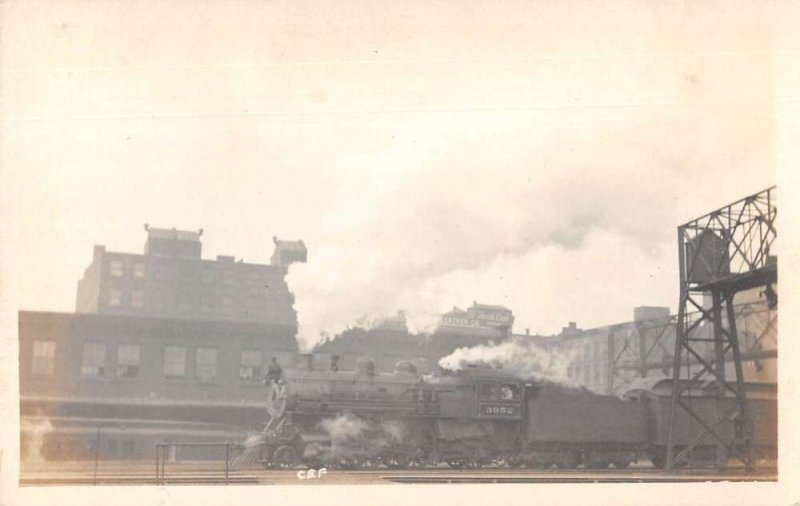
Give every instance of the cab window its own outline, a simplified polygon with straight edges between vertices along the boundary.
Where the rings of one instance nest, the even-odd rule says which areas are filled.
[[[520,391],[519,386],[515,384],[497,383],[485,383],[481,385],[479,395],[482,400],[501,401],[518,401],[520,396]]]

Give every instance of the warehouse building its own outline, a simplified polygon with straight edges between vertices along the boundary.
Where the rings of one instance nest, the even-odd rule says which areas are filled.
[[[293,326],[255,322],[199,321],[113,315],[90,315],[21,311],[19,315],[20,343],[20,407],[23,427],[22,456],[51,459],[80,459],[94,454],[98,431],[103,430],[100,458],[151,458],[156,442],[183,441],[240,441],[245,432],[259,427],[263,420],[263,383],[264,367],[274,355],[285,364],[294,360],[296,349]]]

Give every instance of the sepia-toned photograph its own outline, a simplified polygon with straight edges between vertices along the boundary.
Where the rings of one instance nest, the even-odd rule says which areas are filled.
[[[697,487],[696,503],[726,503],[717,484],[778,486],[795,472],[778,460],[790,438],[779,430],[779,413],[786,414],[778,365],[779,260],[795,251],[784,244],[786,188],[779,174],[780,92],[797,98],[781,77],[800,56],[782,37],[791,27],[789,3],[541,0],[500,2],[238,1],[6,0],[0,4],[2,238],[4,377],[3,504],[60,491],[187,491],[244,490],[260,503],[289,486],[354,495],[378,485],[397,504],[405,491],[438,490],[419,504],[481,484],[496,496],[513,484],[520,500],[547,485],[590,485],[576,501],[593,504],[589,490],[620,484]]]

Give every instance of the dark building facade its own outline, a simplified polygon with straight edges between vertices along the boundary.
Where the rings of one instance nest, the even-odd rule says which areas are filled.
[[[290,325],[224,321],[196,321],[113,315],[90,315],[21,311],[19,315],[21,441],[23,457],[49,459],[80,459],[93,457],[98,430],[103,430],[100,458],[152,458],[157,442],[240,442],[248,430],[258,430],[265,419],[263,378],[266,365],[274,355],[284,365],[293,365],[296,354],[295,327]]]
[[[326,368],[331,361],[331,357],[338,357],[338,366],[344,370],[354,370],[357,359],[366,355],[374,359],[376,371],[391,372],[399,360],[411,360],[422,374],[432,372],[438,368],[438,361],[459,348],[502,342],[509,337],[514,318],[512,311],[505,307],[474,302],[472,306],[465,310],[457,308],[443,315],[434,332],[430,334],[413,334],[408,332],[403,315],[381,321],[370,329],[350,329],[333,340],[324,343],[314,350],[315,367]]]
[[[84,313],[206,320],[247,321],[291,325],[296,325],[296,315],[293,308],[293,297],[285,281],[288,265],[294,261],[305,261],[303,241],[275,241],[275,265],[262,265],[237,261],[231,256],[217,256],[216,260],[202,259],[201,231],[187,231],[146,227],[147,237],[143,254],[112,252],[99,245],[94,247],[94,256],[77,286],[76,313]]]

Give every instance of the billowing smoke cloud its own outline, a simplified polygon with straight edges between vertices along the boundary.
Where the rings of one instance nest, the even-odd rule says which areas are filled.
[[[581,82],[576,92],[594,90],[598,96],[585,99],[578,107],[541,107],[420,115],[388,130],[385,147],[330,161],[339,179],[331,189],[319,228],[305,237],[309,250],[309,263],[292,265],[287,280],[296,297],[301,347],[309,350],[326,335],[334,336],[361,320],[371,321],[404,312],[411,331],[431,330],[440,315],[454,305],[467,306],[474,300],[507,306],[515,312],[517,326],[541,333],[554,333],[570,319],[588,327],[629,320],[636,305],[676,305],[675,226],[724,202],[772,184],[772,179],[747,168],[769,162],[770,123],[758,106],[738,105],[735,112],[710,100],[735,80],[733,67],[698,68],[695,62],[664,62],[659,80],[650,79],[654,69],[640,62],[576,63],[571,69],[531,69],[532,75],[542,77],[542,93],[566,100],[568,95],[558,92],[562,83]],[[624,90],[639,90],[637,106],[623,110],[616,106],[631,99]],[[711,188],[721,201],[709,202]],[[667,109],[659,108],[664,99],[672,105]]]
[[[569,367],[576,355],[581,350],[577,347],[554,350],[546,350],[527,339],[518,338],[505,342],[459,348],[449,355],[440,359],[439,364],[442,368],[453,371],[459,371],[470,365],[493,367],[500,367],[518,372],[525,377],[545,379],[565,384],[569,383]]]
[[[362,419],[350,413],[344,413],[333,418],[322,420],[319,424],[319,428],[327,435],[328,441],[322,442],[310,441],[305,448],[304,457],[309,460],[317,460],[325,463],[344,464],[351,464],[361,461],[367,461],[379,458],[385,450],[401,442],[405,433],[404,425],[398,421],[389,421],[375,422]]]

